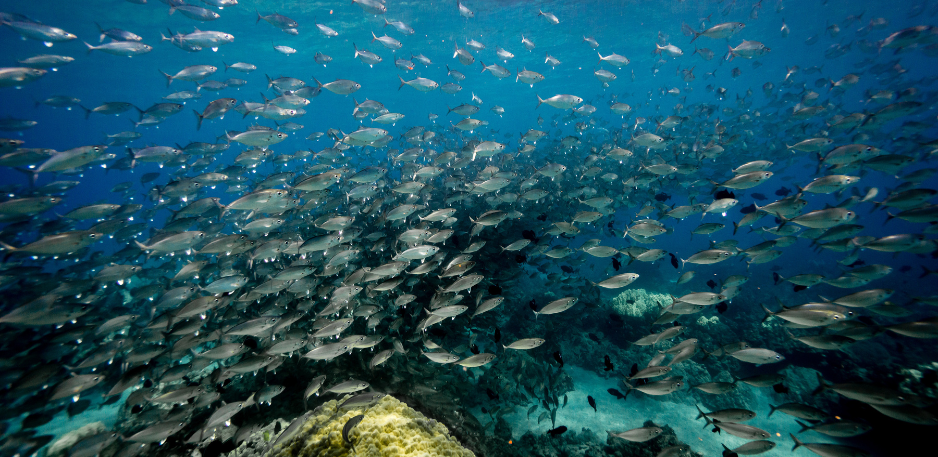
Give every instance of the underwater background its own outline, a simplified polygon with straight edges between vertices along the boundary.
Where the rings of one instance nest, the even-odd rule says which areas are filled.
[[[822,455],[902,455],[927,449],[936,420],[937,322],[935,168],[938,2],[678,1],[451,1],[191,2],[136,1],[3,2],[0,73],[0,242],[2,455],[486,455],[777,455],[812,452]],[[40,55],[69,56],[72,62],[44,63]]]

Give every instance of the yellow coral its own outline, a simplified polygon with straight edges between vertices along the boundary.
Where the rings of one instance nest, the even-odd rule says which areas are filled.
[[[318,413],[311,416],[294,439],[280,446],[271,455],[278,457],[342,457],[346,456],[417,457],[424,456],[469,457],[475,455],[460,445],[449,433],[445,426],[424,416],[391,396],[387,396],[372,407],[342,410],[339,415],[333,416],[337,404],[335,400],[325,403]],[[342,438],[343,427],[348,420],[362,413],[365,417],[348,435],[355,447],[355,452]]]

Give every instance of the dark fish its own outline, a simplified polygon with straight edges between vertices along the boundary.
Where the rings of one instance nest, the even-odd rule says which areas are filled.
[[[756,206],[755,204],[751,204],[740,209],[740,213],[744,214],[748,214],[752,213],[756,211]]]
[[[588,337],[593,341],[598,343],[602,341],[601,340],[598,336],[593,333],[589,332],[591,333],[588,333]]]
[[[807,286],[799,285],[794,285],[793,288],[794,292],[799,292],[807,289]]]
[[[446,337],[448,334],[443,328],[439,327],[432,327],[428,332],[432,335],[436,337],[441,339]]]
[[[529,307],[533,310],[536,311],[537,309],[537,307],[535,299],[531,299],[529,303]]]
[[[609,389],[607,389],[607,392],[614,396],[618,399],[624,399],[627,397],[624,395],[616,389],[612,388]]]
[[[502,292],[502,288],[496,285],[490,285],[488,289],[488,293],[492,295],[500,295]]]
[[[719,191],[713,196],[717,200],[727,198],[735,199],[736,197],[734,193],[728,190],[724,189]]]
[[[713,289],[718,285],[713,279],[711,279],[707,281],[706,285]]]
[[[500,342],[501,338],[501,334],[499,329],[497,328],[496,328],[494,333],[493,340],[496,344]]]
[[[760,201],[766,200],[767,198],[764,194],[758,193],[753,193],[751,195],[753,199]]]
[[[738,457],[738,453],[734,452],[728,448],[724,445],[723,444],[724,450],[722,454],[723,457]]]
[[[630,371],[629,376],[631,377],[638,373],[639,371],[639,369],[637,363],[634,363],[631,368]]]
[[[588,395],[587,399],[589,404],[594,410],[594,412],[597,412],[598,411],[596,405],[595,400],[593,397]]]
[[[567,431],[567,427],[565,426],[561,426],[556,428],[546,431],[551,437],[555,437],[560,435]]]
[[[780,275],[776,272],[773,272],[773,280],[776,285],[782,280]]]
[[[931,386],[938,382],[938,373],[934,370],[924,370],[920,381],[927,386]]]
[[[858,260],[847,266],[851,268],[858,266],[861,266],[866,264],[865,261],[861,260]]]
[[[525,263],[526,261],[526,255],[522,254],[517,254],[516,253],[515,258],[516,263]]]
[[[85,411],[91,404],[90,400],[84,399],[78,400],[80,401],[69,403],[67,409],[67,413],[70,418],[78,415]]]
[[[561,368],[565,365],[564,364],[561,353],[559,351],[555,351],[553,354],[554,359],[558,362]]]
[[[547,220],[548,216],[545,212],[544,214],[539,215],[537,218],[538,221],[542,221],[542,222]]]
[[[612,313],[610,314],[609,315],[609,320],[616,323],[622,324],[625,322],[619,314]]]
[[[671,259],[671,263],[674,268],[677,269],[679,268],[679,263],[677,258],[673,253],[669,253]]]
[[[773,385],[773,390],[777,393],[783,394],[785,393],[789,393],[789,388],[780,383],[778,384]]]
[[[36,413],[32,413],[26,416],[22,421],[21,427],[24,429],[29,429],[36,428],[43,425],[47,424],[53,420],[53,414],[48,413],[44,412],[40,412]]]
[[[563,272],[570,274],[574,273],[574,269],[571,267],[567,265],[561,265],[560,268]]]
[[[635,302],[635,300],[633,299],[627,299],[626,302],[628,304],[634,304]]]
[[[785,187],[781,187],[781,188],[775,191],[775,195],[784,197],[787,196],[793,192],[789,189]]]
[[[131,413],[134,414],[138,414],[142,411],[143,407],[141,405],[137,404],[131,408]]]
[[[776,272],[781,270],[782,268],[782,266],[778,265],[774,265],[771,269],[770,267],[770,271]],[[781,222],[780,220],[779,222]]]
[[[489,388],[488,389],[487,387],[486,392],[488,396],[491,400],[496,400],[496,402],[499,398],[498,394],[497,394]]]
[[[568,398],[567,394],[564,394],[563,400],[564,399],[562,407],[565,408],[568,402]]]
[[[474,354],[479,354],[480,352],[480,351],[477,345],[474,344],[470,346],[470,351]]]
[[[659,193],[654,196],[655,200],[659,201],[660,202],[664,202],[670,199],[671,199],[671,195],[670,195],[666,193],[663,192]]]
[[[616,258],[612,258],[612,265],[615,271],[619,271],[621,264]]]
[[[718,313],[722,314],[725,313],[728,308],[728,304],[724,301],[716,305],[716,310],[717,308]]]
[[[611,371],[614,369],[614,365],[613,365],[609,356],[605,354],[604,359],[604,370],[607,371]]]
[[[531,230],[523,230],[522,232],[522,236],[523,238],[531,240],[532,242],[536,242],[535,233]]]
[[[347,421],[343,428],[342,435],[344,441],[351,446],[351,447],[354,452],[354,445],[349,438],[349,434],[352,428],[353,428],[361,422],[365,415],[357,415]]]

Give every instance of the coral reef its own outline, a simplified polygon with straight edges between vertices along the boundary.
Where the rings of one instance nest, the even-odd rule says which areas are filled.
[[[293,438],[272,448],[259,445],[257,437],[267,433],[265,442],[274,443],[277,436],[271,436],[270,426],[263,428],[228,456],[269,455],[273,457],[338,457],[351,455],[362,456],[433,456],[466,457],[475,455],[450,436],[448,429],[437,421],[430,419],[391,396],[386,396],[372,406],[344,409],[338,409],[338,404],[345,399],[328,401],[312,413]],[[350,419],[359,415],[365,416],[348,434],[351,445],[343,439],[343,429]],[[254,452],[247,451],[253,446]]]
[[[649,292],[644,289],[634,288],[625,290],[612,299],[612,308],[621,315],[632,317],[654,316],[657,317],[659,312],[659,305],[664,306],[669,304],[673,301],[669,295],[651,292]]]

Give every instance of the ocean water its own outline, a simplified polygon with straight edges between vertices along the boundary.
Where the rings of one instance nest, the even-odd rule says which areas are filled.
[[[873,455],[904,455],[926,447],[936,419],[935,231],[935,58],[938,54],[938,2],[759,1],[478,1],[462,3],[473,17],[462,16],[456,1],[387,1],[380,15],[375,2],[246,2],[224,7],[190,3],[220,17],[198,21],[164,3],[91,0],[77,3],[3,2],[1,138],[23,141],[0,156],[2,275],[0,302],[3,455],[32,455],[70,431],[96,421],[127,438],[156,423],[178,420],[186,425],[165,439],[117,440],[102,455],[133,449],[142,455],[223,454],[235,449],[234,439],[186,443],[222,404],[241,401],[269,386],[284,386],[284,393],[231,419],[239,427],[298,417],[309,380],[325,374],[325,389],[354,377],[442,422],[477,455],[575,455],[589,443],[611,455],[657,451],[622,446],[622,439],[606,436],[653,422],[701,455],[716,455],[747,442],[695,419],[698,409],[749,408],[776,447],[763,455],[788,455],[794,432],[804,442],[849,446]],[[646,367],[659,352],[696,338],[695,354],[669,374],[684,377],[680,390],[659,397],[632,390],[623,401],[608,391],[629,392],[625,378]],[[872,428],[857,437],[834,437],[802,430],[793,417],[770,408],[788,402],[818,407],[831,421],[852,420]],[[270,81],[284,76],[302,80],[305,114],[279,120],[259,115],[279,93]],[[692,293],[723,293],[731,275],[745,276],[734,297],[712,297],[699,311],[654,324],[675,300]],[[65,151],[90,145],[109,145],[100,158],[48,171],[54,152],[19,161],[24,147]],[[107,42],[100,28],[131,31],[153,50],[130,58],[87,48]],[[5,77],[20,61],[44,53],[75,58],[22,85]],[[307,339],[268,368],[236,375],[226,370],[286,339]],[[161,38],[197,30],[231,33],[234,42],[190,53]],[[459,290],[450,305],[467,306],[465,312],[423,328],[444,288],[477,274],[481,283]],[[97,229],[88,248],[35,252],[23,247],[44,237]],[[208,284],[236,274],[245,277],[214,309],[186,314],[184,306],[211,294]],[[707,353],[740,341],[782,356],[773,363],[753,363]],[[382,339],[325,361],[302,355],[355,334]],[[781,372],[785,379],[759,388],[740,380],[728,394],[706,394],[691,386]],[[180,90],[197,93],[177,112],[148,125],[142,112]],[[806,206],[778,218],[774,213],[735,229],[752,210],[797,196]],[[436,363],[420,353],[445,350],[461,361],[479,351],[496,357],[482,368]],[[220,208],[264,188],[282,189],[283,205]],[[762,159],[772,176],[751,187],[731,181],[736,168]],[[366,274],[417,244],[436,247],[384,276]],[[818,374],[828,383],[859,383],[887,400],[818,391]],[[268,146],[231,141],[250,128],[280,129],[287,139]],[[17,28],[58,27],[78,37],[53,44],[20,35]],[[765,313],[815,302],[801,319],[827,321],[806,329]],[[296,319],[291,325],[233,336],[232,327],[257,318]],[[245,233],[241,253],[199,253],[210,241]],[[404,117],[391,125],[373,121],[383,110],[357,118],[368,99]],[[221,97],[234,99],[231,110],[198,124],[197,113]],[[860,179],[850,185],[799,192],[817,179],[841,175]],[[175,405],[151,400],[188,385],[203,390]],[[195,81],[165,78],[195,64],[218,69]],[[462,87],[456,94],[407,86],[415,77]],[[196,241],[164,249],[155,243],[184,231],[203,232]],[[10,204],[46,196],[62,199],[49,209],[21,210]],[[71,395],[54,395],[76,375],[102,376]],[[339,244],[299,254],[301,243],[326,235],[341,237]],[[339,318],[353,318],[347,329],[325,339],[309,336]],[[573,308],[553,315],[532,313],[565,296],[578,299]],[[204,197],[219,199],[184,222],[174,214]],[[307,177],[333,170],[338,176],[318,191],[300,185]],[[466,272],[441,278],[445,266],[462,254],[475,265]],[[71,211],[98,203],[124,206],[77,220]],[[245,345],[227,359],[193,355],[232,343]],[[296,21],[296,32],[285,31],[257,16],[276,13]],[[678,323],[684,329],[653,345],[632,344]],[[729,258],[713,264],[696,262],[692,254],[720,248]],[[85,112],[111,101],[135,106],[118,115]],[[620,289],[595,284],[626,272],[639,277]],[[817,349],[792,338],[811,334],[843,349]],[[94,278],[113,264],[138,267],[120,278]],[[349,95],[318,87],[349,79],[361,87]],[[752,247],[773,239],[778,258],[755,257]],[[826,282],[797,288],[785,278],[820,274]],[[355,141],[364,128],[381,128],[377,147]],[[276,282],[289,267],[309,266],[308,277]],[[545,340],[530,351],[503,347],[525,337]],[[480,302],[502,296],[500,306],[470,320]],[[266,217],[283,224],[263,233],[245,226]],[[197,275],[171,280],[184,265],[204,260]],[[136,374],[120,396],[105,396],[127,373]],[[198,142],[219,144],[217,153],[194,152],[185,146]],[[576,96],[573,107],[538,102],[559,95]],[[703,205],[681,220],[667,213],[683,205]],[[521,71],[538,72],[544,79],[529,85],[515,79]],[[405,219],[387,218],[399,205],[418,205]],[[722,197],[738,201],[724,210],[701,211]],[[213,90],[198,85],[233,78],[243,83]],[[376,353],[398,348],[386,363],[368,368]],[[56,95],[81,100],[58,108],[43,102]],[[456,210],[448,220],[421,220],[444,207]],[[126,145],[107,137],[121,131],[141,134]],[[355,217],[346,226],[319,228],[328,218]],[[703,222],[725,225],[712,234],[692,234]],[[359,185],[376,186],[365,199],[347,195]],[[427,230],[420,242],[398,238],[413,229]],[[376,53],[382,60],[369,66],[355,49]],[[36,121],[31,129],[6,128],[13,119]],[[171,302],[164,293],[191,286],[184,298]],[[442,263],[429,274],[406,273],[434,261]],[[485,123],[466,131],[455,126],[467,117]],[[401,43],[395,51],[373,39],[386,35]],[[168,147],[160,159],[144,156],[149,146]],[[464,103],[479,109],[466,117],[451,110]],[[248,74],[225,66],[238,62],[257,66]],[[424,242],[427,235],[454,230],[444,241]],[[372,178],[358,179],[369,166],[387,170]],[[533,242],[517,251],[502,249],[523,238]],[[573,222],[584,211],[596,212],[594,222]],[[453,54],[459,48],[474,60],[467,66]],[[124,315],[128,321],[100,331],[102,325]],[[616,76],[605,84],[595,73],[601,69]],[[403,33],[387,22],[405,23],[414,33]],[[332,397],[310,397],[309,410]],[[544,133],[537,141],[524,140],[531,129]],[[42,186],[72,180],[64,191]],[[889,418],[870,404],[898,410]],[[654,52],[670,44],[680,56]],[[522,198],[530,190],[544,190],[541,198]],[[615,247],[606,255],[583,247]],[[335,298],[350,285],[353,299]],[[851,144],[861,156],[840,155]],[[419,181],[417,191],[397,186]],[[296,49],[285,56],[274,45]],[[338,33],[327,37],[317,23]]]

